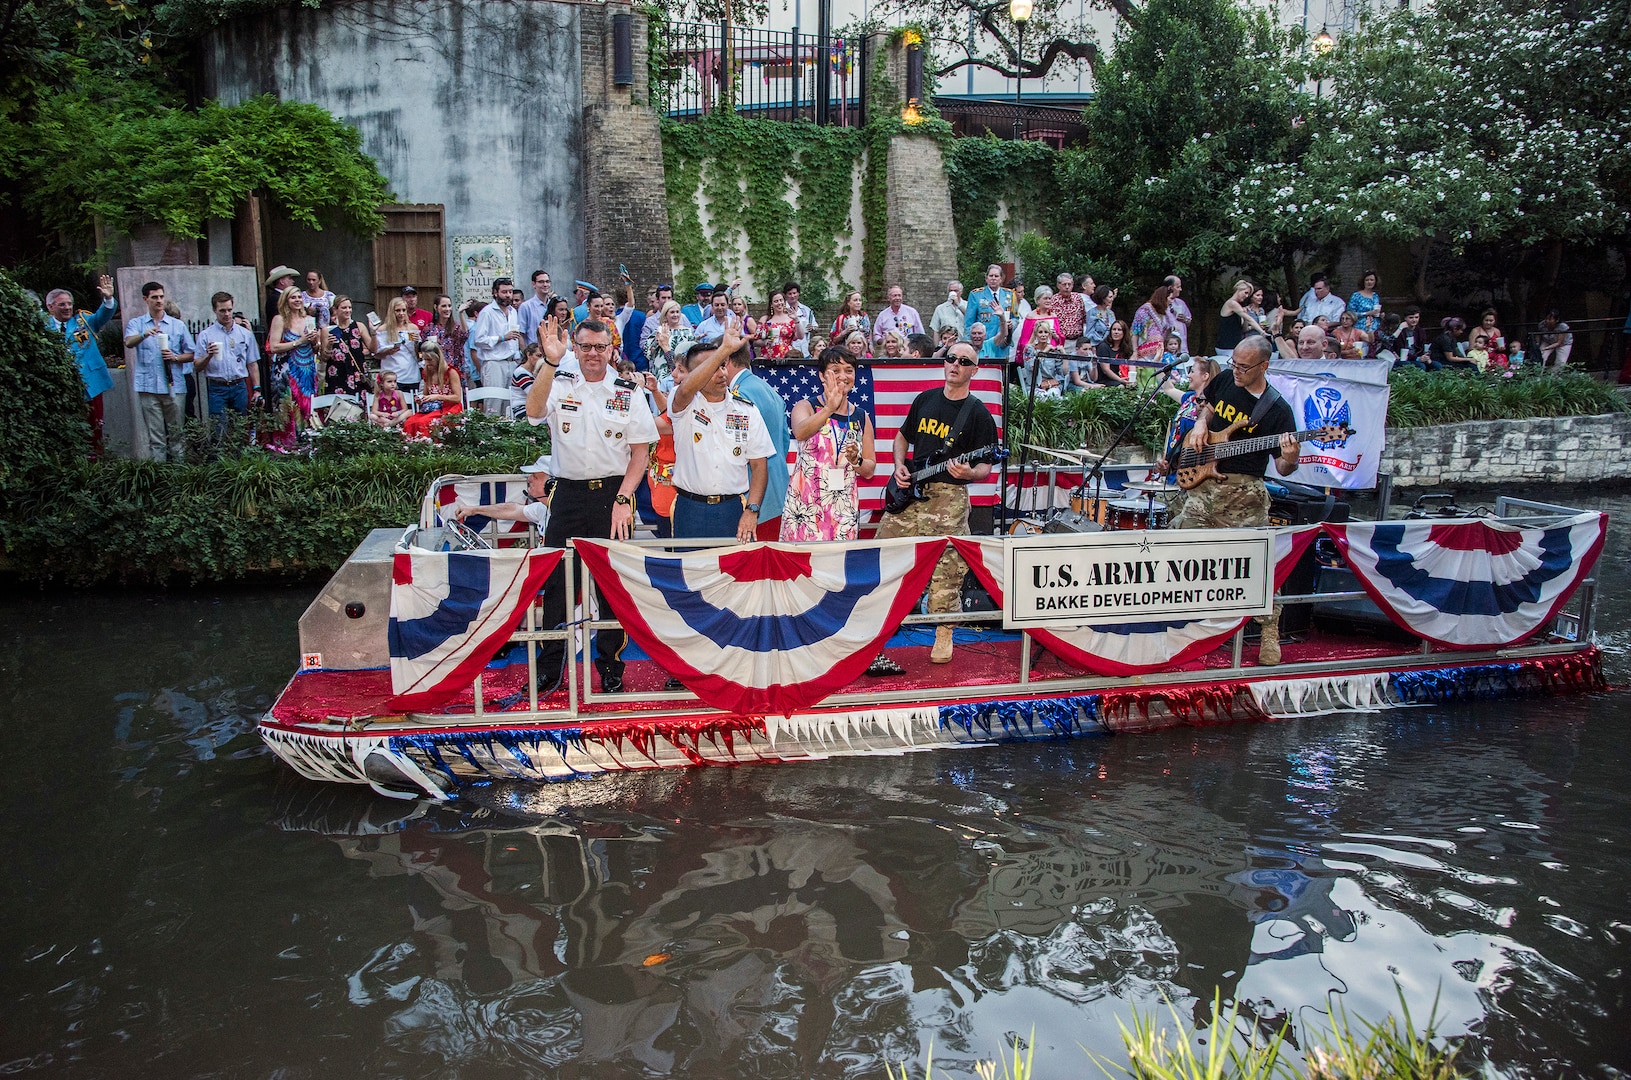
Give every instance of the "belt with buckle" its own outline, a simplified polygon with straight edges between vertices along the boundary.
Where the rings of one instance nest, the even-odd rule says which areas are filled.
[[[695,493],[675,487],[676,494],[689,500],[708,505],[715,505],[730,500],[739,500],[743,497],[743,493],[737,493],[714,495],[704,495]]]
[[[228,379],[209,376],[206,376],[207,382],[212,385],[229,386],[234,386],[246,381],[246,377],[241,377],[233,379]]]
[[[557,478],[557,483],[572,486],[591,491],[599,490],[608,485],[615,485],[620,484],[624,477],[620,475],[615,476],[583,480],[578,480],[563,478]]]

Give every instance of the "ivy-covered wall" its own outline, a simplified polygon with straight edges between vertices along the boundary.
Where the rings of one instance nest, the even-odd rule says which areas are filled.
[[[662,130],[665,181],[677,284],[682,293],[697,281],[744,277],[750,295],[762,299],[790,277],[800,280],[806,304],[821,308],[854,280],[848,265],[857,240],[852,208],[862,143],[860,131],[745,118],[717,112],[692,123],[664,120]]]

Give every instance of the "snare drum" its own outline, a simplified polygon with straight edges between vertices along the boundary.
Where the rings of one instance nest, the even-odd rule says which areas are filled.
[[[1107,503],[1106,527],[1111,530],[1124,531],[1163,529],[1168,528],[1169,512],[1165,506],[1157,505],[1152,507],[1146,499],[1125,499]]]
[[[1030,519],[1021,519],[1016,521],[1010,526],[1008,535],[1016,537],[1041,535],[1044,531],[1042,522]]]

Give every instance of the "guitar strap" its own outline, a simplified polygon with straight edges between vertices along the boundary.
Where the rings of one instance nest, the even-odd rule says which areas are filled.
[[[962,405],[953,422],[950,433],[943,446],[943,461],[947,461],[956,456],[953,452],[956,442],[960,437],[977,399],[975,394],[971,390],[964,400]]]
[[[1271,384],[1266,384],[1264,392],[1259,398],[1249,417],[1247,427],[1254,428],[1279,401],[1283,400],[1276,388]]]

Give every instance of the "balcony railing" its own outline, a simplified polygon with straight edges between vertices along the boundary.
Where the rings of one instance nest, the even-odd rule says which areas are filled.
[[[652,71],[653,95],[670,118],[692,119],[726,108],[742,114],[786,121],[818,119],[818,64],[826,63],[830,83],[825,112],[826,122],[838,126],[860,126],[864,119],[867,48],[863,38],[831,38],[825,51],[816,36],[796,30],[787,32],[699,23],[669,23],[664,31],[665,55],[657,58]]]

